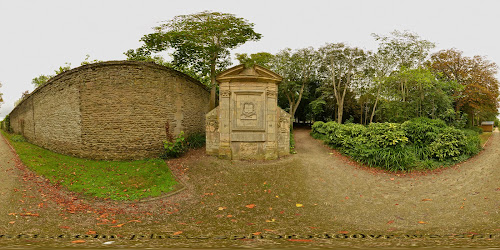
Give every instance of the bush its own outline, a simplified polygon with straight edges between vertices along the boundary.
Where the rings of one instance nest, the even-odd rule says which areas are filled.
[[[196,132],[188,135],[186,139],[185,139],[187,147],[193,149],[200,148],[206,145],[206,138],[205,134],[204,134]]]
[[[471,127],[470,129],[478,133],[479,134],[481,134],[485,131],[480,127]]]
[[[188,148],[187,145],[186,141],[184,137],[184,133],[182,130],[179,135],[175,138],[173,142],[165,141],[164,142],[164,153],[160,156],[163,158],[176,158],[180,156],[186,152]]]
[[[24,142],[26,141],[25,137],[24,137],[21,135],[13,135],[10,139],[12,140],[10,141],[19,142]]]
[[[460,155],[465,151],[466,139],[467,138],[464,132],[458,129],[451,127],[445,129],[437,136],[435,141],[432,142],[429,146],[429,148],[432,153],[432,155],[441,161],[449,159],[457,160]]]
[[[414,118],[414,119],[407,121],[402,124],[402,127],[406,135],[410,140],[413,143],[419,146],[429,145],[431,143],[436,139],[437,135],[441,133],[447,126],[445,122],[441,120],[425,118]]]
[[[419,168],[434,168],[442,165],[464,160],[477,153],[481,150],[478,132],[474,130],[462,130],[447,126],[444,121],[425,118],[416,118],[400,124],[396,123],[372,123],[368,126],[356,124],[339,124],[335,122],[315,122],[312,127],[311,135],[315,138],[321,139],[329,145],[358,161],[373,166],[378,166],[391,171],[406,171]]]

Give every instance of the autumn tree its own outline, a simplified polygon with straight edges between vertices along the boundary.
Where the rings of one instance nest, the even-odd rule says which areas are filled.
[[[433,71],[439,74],[442,79],[456,82],[463,87],[452,94],[456,97],[455,106],[455,111],[457,115],[461,112],[467,113],[474,126],[474,120],[481,118],[484,119],[494,117],[497,113],[499,92],[498,88],[499,84],[498,80],[495,76],[497,72],[498,68],[496,64],[481,56],[467,57],[463,55],[463,52],[456,49],[450,49],[446,50],[442,50],[432,55],[429,64]]]
[[[201,75],[206,75],[210,77],[211,96],[210,103],[210,109],[215,108],[216,92],[216,88],[217,84],[215,78],[217,73],[221,71],[231,64],[230,59],[230,50],[235,48],[243,44],[248,41],[256,41],[261,38],[261,34],[255,32],[253,29],[254,24],[249,22],[243,18],[239,18],[232,14],[225,13],[206,11],[188,15],[180,15],[154,28],[155,32],[144,36],[141,40],[145,45],[138,50],[149,52],[159,52],[172,49],[173,64],[179,66],[187,67]]]

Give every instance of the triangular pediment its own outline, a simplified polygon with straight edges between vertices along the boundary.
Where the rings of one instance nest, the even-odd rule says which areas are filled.
[[[220,82],[223,82],[235,80],[252,80],[274,82],[282,82],[282,77],[275,73],[270,70],[258,65],[255,65],[249,68],[247,68],[242,64],[231,68],[217,75],[216,80]]]

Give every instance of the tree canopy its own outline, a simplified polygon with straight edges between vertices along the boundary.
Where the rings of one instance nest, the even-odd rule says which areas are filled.
[[[215,96],[217,84],[215,78],[216,74],[225,69],[231,64],[230,57],[230,50],[235,48],[243,44],[248,41],[256,41],[261,38],[261,34],[255,32],[253,28],[254,24],[247,21],[232,14],[206,11],[188,15],[180,15],[154,28],[155,32],[144,36],[141,40],[145,45],[135,51],[127,51],[128,54],[134,56],[147,56],[154,52],[159,52],[173,49],[172,56],[173,57],[172,64],[178,67],[187,67],[201,76],[210,76],[211,95],[210,108],[215,108]]]

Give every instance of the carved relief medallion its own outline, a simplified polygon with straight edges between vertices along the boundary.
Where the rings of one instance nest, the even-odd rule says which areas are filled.
[[[252,102],[244,102],[242,106],[242,110],[241,114],[240,119],[245,120],[253,120],[257,119],[256,110],[255,104]]]

